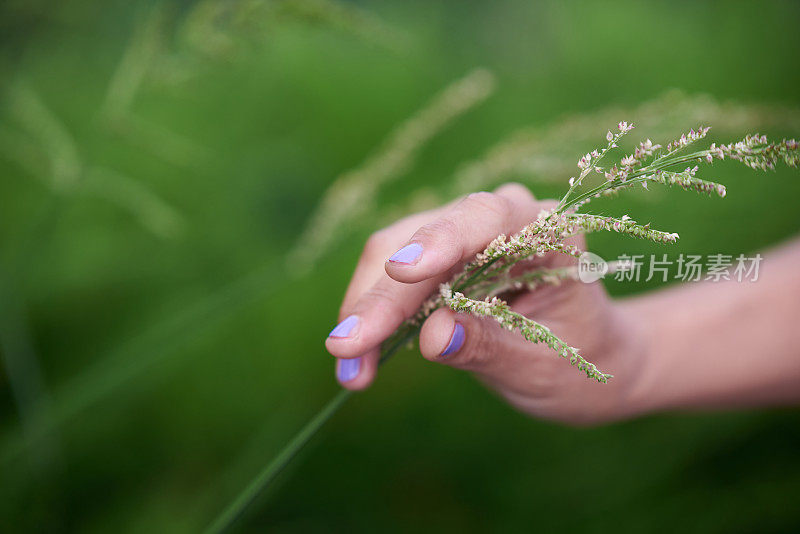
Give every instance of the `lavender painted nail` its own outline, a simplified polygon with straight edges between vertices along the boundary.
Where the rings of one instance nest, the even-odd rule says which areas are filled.
[[[446,356],[451,354],[459,350],[462,346],[464,342],[465,338],[465,330],[463,326],[459,323],[455,323],[455,326],[449,342],[445,350],[441,354],[441,356]]]
[[[342,321],[329,333],[329,337],[340,338],[344,338],[348,337],[359,323],[359,318],[355,315],[351,315],[346,318]]]
[[[420,257],[423,251],[423,247],[417,243],[412,243],[407,245],[396,252],[390,257],[388,261],[393,263],[408,264],[415,264]]]
[[[361,362],[361,356],[356,358],[346,359],[338,359],[337,376],[341,382],[346,382],[355,379],[359,374]]]

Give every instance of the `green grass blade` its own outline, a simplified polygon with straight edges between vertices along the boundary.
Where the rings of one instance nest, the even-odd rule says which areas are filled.
[[[206,534],[215,534],[225,531],[241,514],[245,509],[285,468],[303,447],[336,412],[353,393],[349,390],[341,389],[325,406],[322,410],[305,425],[279,453],[240,493],[222,512],[206,530]]]

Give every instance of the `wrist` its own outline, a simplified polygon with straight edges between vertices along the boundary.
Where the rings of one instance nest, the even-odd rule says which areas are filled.
[[[608,421],[628,419],[654,410],[648,384],[648,378],[651,374],[652,360],[652,333],[640,314],[636,313],[622,302],[616,302],[612,304],[613,322],[606,351],[614,377],[606,386],[613,390],[612,396],[613,402],[606,419]]]
[[[619,419],[631,418],[660,410],[661,405],[654,379],[659,374],[655,368],[660,359],[655,350],[659,344],[651,321],[646,320],[648,314],[643,314],[641,309],[630,301],[621,301],[616,304],[625,332],[625,341],[621,349],[619,366],[624,376],[620,376]]]

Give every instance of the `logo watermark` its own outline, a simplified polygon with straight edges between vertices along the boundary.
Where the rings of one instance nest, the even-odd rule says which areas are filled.
[[[578,279],[584,283],[591,283],[604,278],[609,271],[609,265],[602,257],[590,252],[583,252],[578,259]]]
[[[682,254],[675,258],[670,258],[666,255],[623,255],[610,262],[591,252],[584,252],[579,258],[577,269],[577,278],[583,283],[592,283],[612,274],[615,281],[649,282],[654,279],[663,282],[674,280],[686,282],[734,280],[740,282],[756,282],[759,277],[759,270],[763,258],[759,253],[754,256],[717,254],[700,255]]]

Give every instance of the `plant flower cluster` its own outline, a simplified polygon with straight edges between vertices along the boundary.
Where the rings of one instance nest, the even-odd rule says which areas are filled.
[[[699,165],[727,158],[741,162],[753,169],[772,170],[779,161],[795,168],[800,160],[797,141],[793,139],[770,143],[764,135],[751,135],[736,143],[719,145],[713,144],[707,149],[689,152],[688,148],[706,136],[710,128],[700,127],[663,146],[648,139],[640,143],[633,151],[607,168],[600,166],[618,146],[620,139],[634,128],[633,124],[621,121],[614,132],[609,131],[606,136],[607,146],[587,153],[578,160],[579,175],[569,179],[569,189],[554,209],[542,211],[534,221],[512,236],[499,235],[449,282],[440,286],[440,291],[424,304],[416,315],[402,327],[398,333],[407,338],[435,308],[445,306],[455,311],[492,319],[505,328],[516,331],[532,343],[544,343],[592,379],[605,383],[611,377],[583,358],[578,350],[557,337],[548,327],[512,311],[500,295],[507,289],[560,283],[571,276],[570,270],[533,269],[515,277],[510,276],[510,269],[520,261],[553,253],[579,257],[584,251],[566,241],[572,236],[601,231],[612,231],[632,237],[667,244],[675,244],[679,234],[650,228],[649,223],[641,225],[626,215],[617,218],[577,212],[596,198],[611,195],[638,184],[647,189],[649,183],[678,187],[690,191],[725,197],[727,189],[719,183],[698,178]],[[603,176],[600,180],[590,181],[593,175]]]

